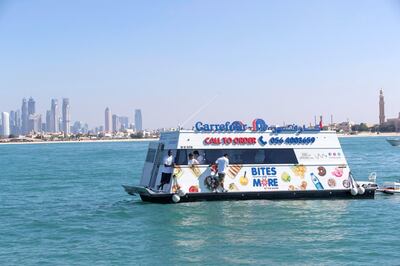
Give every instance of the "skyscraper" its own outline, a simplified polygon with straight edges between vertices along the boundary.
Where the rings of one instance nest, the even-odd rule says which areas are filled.
[[[382,125],[385,121],[385,115],[384,98],[383,91],[381,88],[379,98],[379,124]]]
[[[112,131],[114,132],[118,132],[120,129],[119,117],[116,115],[112,115]]]
[[[59,117],[58,104],[58,100],[56,99],[52,99],[51,102],[51,112],[50,127],[50,131],[53,132],[59,132]]]
[[[10,118],[9,113],[5,112],[2,112],[2,125],[1,136],[5,137],[9,137],[10,133]]]
[[[29,132],[33,132],[35,133],[42,132],[42,128],[41,115],[39,114],[33,113],[35,114],[30,114],[29,117],[28,126],[30,130]]]
[[[21,114],[20,110],[16,110],[15,113],[15,119],[14,117],[15,123],[15,132],[11,134],[17,135],[21,134]]]
[[[109,108],[107,107],[105,110],[105,124],[104,129],[106,133],[110,133],[111,131],[111,112]]]
[[[125,130],[129,128],[129,118],[125,116],[120,116],[118,117],[119,121],[120,127],[121,130]]]
[[[63,128],[64,135],[66,135],[70,134],[70,108],[69,99],[67,98],[63,98],[62,112]]]
[[[15,113],[15,111],[10,111],[9,115],[10,115],[9,119],[10,125],[10,134],[17,135],[15,134],[16,128]]]
[[[28,115],[35,114],[36,112],[35,113],[36,108],[34,99],[31,97],[30,96],[28,103]]]
[[[29,118],[28,110],[28,106],[27,101],[24,97],[22,101],[21,114],[21,133],[23,134],[27,134],[28,132],[28,116]]]
[[[51,110],[47,110],[46,113],[46,132],[52,132],[52,114]]]
[[[142,123],[142,114],[140,109],[136,109],[135,112],[135,125],[136,131],[141,131],[143,130]]]

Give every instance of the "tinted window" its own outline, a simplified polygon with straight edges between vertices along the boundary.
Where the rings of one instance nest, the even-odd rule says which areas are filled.
[[[176,150],[175,163],[179,165],[186,165],[188,160],[187,157],[187,150]]]
[[[293,149],[229,149],[225,150],[213,149],[208,150],[202,150],[205,160],[204,164],[210,164],[214,163],[220,157],[227,153],[229,158],[230,164],[299,164]],[[183,165],[187,164],[187,155],[194,152],[191,150],[177,150],[176,163]]]
[[[154,159],[156,154],[156,150],[154,149],[149,149],[146,157],[146,162],[152,162],[150,163],[154,162]]]

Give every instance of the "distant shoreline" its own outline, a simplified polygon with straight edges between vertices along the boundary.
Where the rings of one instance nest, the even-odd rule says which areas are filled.
[[[365,132],[366,133],[361,133],[353,135],[349,134],[342,134],[338,133],[337,135],[339,138],[343,138],[360,137],[400,137],[400,133],[393,132],[387,133],[380,133],[380,134]]]
[[[0,142],[0,145],[13,145],[34,144],[52,144],[79,143],[100,143],[123,142],[138,142],[157,141],[160,139],[156,138],[144,138],[142,139],[117,139],[89,140],[82,140],[60,141],[43,141],[21,142]],[[337,133],[338,138],[344,138],[367,137],[400,137],[400,133],[382,133],[378,134],[374,133],[361,133],[353,135],[349,134],[343,134]]]
[[[15,145],[34,144],[52,144],[79,143],[100,143],[121,142],[141,142],[154,141],[158,141],[158,139],[150,138],[145,138],[141,139],[119,139],[99,140],[81,140],[61,141],[42,141],[22,142],[0,142],[0,145]]]

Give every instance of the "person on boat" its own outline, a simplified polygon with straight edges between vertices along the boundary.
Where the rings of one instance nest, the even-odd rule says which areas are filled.
[[[219,182],[222,189],[222,192],[226,192],[228,191],[224,189],[224,180],[226,173],[228,166],[229,168],[229,163],[228,154],[224,154],[223,156],[217,159],[215,163],[217,164],[218,174]]]
[[[158,190],[163,190],[164,185],[170,183],[174,167],[174,158],[171,150],[168,150],[168,152],[167,156],[164,157],[163,162],[163,167],[161,179],[160,183],[158,187]]]
[[[193,157],[195,156],[191,153],[189,153],[188,158],[188,164],[190,167],[194,165],[198,165],[200,163]]]
[[[205,160],[203,156],[199,154],[199,153],[196,149],[193,153],[195,161],[196,159],[199,165],[200,164],[205,164]]]

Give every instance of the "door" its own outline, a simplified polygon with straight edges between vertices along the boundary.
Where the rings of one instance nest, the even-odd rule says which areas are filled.
[[[160,143],[159,144],[157,150],[153,167],[151,174],[151,178],[149,183],[149,187],[151,188],[155,188],[156,183],[158,174],[159,173],[159,169],[162,162],[162,158],[164,149],[164,144]]]

